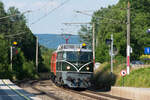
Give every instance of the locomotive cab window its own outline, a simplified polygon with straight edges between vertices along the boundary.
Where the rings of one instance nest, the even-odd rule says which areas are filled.
[[[91,61],[92,59],[92,53],[90,52],[80,52],[79,59],[79,61]]]
[[[63,54],[63,59],[66,60],[67,56],[65,51]]]
[[[58,61],[59,60],[62,60],[63,58],[63,53],[61,52],[59,52],[57,56]]]
[[[66,52],[66,57],[68,58],[65,58],[69,61],[80,61],[85,62],[93,60],[92,59],[92,52],[77,52],[71,51],[73,52]]]

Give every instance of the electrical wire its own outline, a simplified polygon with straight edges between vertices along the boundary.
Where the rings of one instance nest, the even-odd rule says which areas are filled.
[[[48,3],[46,2],[42,7],[32,10],[32,12],[35,12],[40,11],[45,8],[47,7]],[[53,1],[55,0],[50,0]]]
[[[32,25],[36,23],[46,17],[51,13],[65,4],[71,0],[67,0],[65,1],[59,5],[55,8],[48,12],[48,13],[41,17],[37,20],[30,25]],[[20,35],[24,34],[26,32],[24,32],[20,33],[11,35],[5,35],[4,37],[8,38]],[[13,14],[15,15],[4,16],[6,17],[1,17],[0,20],[3,19],[15,16],[19,15],[21,14]],[[23,14],[28,13],[33,12],[31,13],[35,12],[35,10],[31,11],[32,10],[28,10],[22,13]],[[39,8],[42,9],[44,7]],[[38,10],[39,10],[39,9],[38,8]]]
[[[96,17],[98,16],[94,16],[93,17],[97,19],[104,19],[109,20],[115,22],[113,21],[118,22],[120,23],[120,21],[114,19],[103,17],[100,16]],[[93,15],[91,15],[81,11],[77,11],[75,12],[79,13],[90,16],[91,16]]]
[[[4,37],[8,37],[6,38],[11,37],[21,35],[25,33],[26,32],[23,32],[21,33],[9,35],[5,35]]]
[[[30,26],[34,24],[35,24],[40,21],[44,18],[46,17],[53,12],[59,8],[64,5],[71,0],[67,0],[65,1],[56,7],[49,11],[49,12],[38,19],[36,21],[32,22]]]
[[[0,20],[3,19],[4,19],[15,16],[20,15],[20,14],[12,14],[14,15],[4,16],[6,17],[1,17]],[[22,13],[22,14],[29,13],[32,11],[28,10]]]

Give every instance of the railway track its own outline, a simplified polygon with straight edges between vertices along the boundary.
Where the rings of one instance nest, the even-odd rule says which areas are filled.
[[[86,90],[86,92],[94,94],[103,96],[111,98],[118,100],[131,100],[126,98],[120,97],[119,97],[108,94],[97,92],[92,91],[90,90]]]
[[[65,90],[66,91],[72,92],[77,94],[92,98],[92,99],[101,100],[132,100],[130,99],[129,99],[121,97],[115,96],[108,94],[97,92],[90,90],[80,90],[82,91],[78,90],[75,90],[67,88],[61,87],[56,86],[59,88],[63,91]]]
[[[48,81],[44,81],[46,82],[42,81],[37,82],[39,81],[33,81],[29,84],[31,84],[31,86],[34,90],[38,91],[43,94],[47,96],[56,100],[65,100],[63,99],[62,98],[58,96],[53,94],[50,90],[47,90],[47,88],[53,88],[53,89],[58,91],[65,92],[67,94],[69,92],[71,93],[80,95],[86,97],[91,98],[91,100],[131,100],[129,99],[124,98],[111,95],[99,92],[96,92],[92,90],[83,90],[85,91],[81,90],[75,90],[67,88],[61,87],[56,86],[53,82],[51,87],[50,85],[49,87],[49,81],[47,82]],[[40,87],[36,87],[37,84],[35,83],[38,83]],[[44,83],[44,85],[41,84]]]
[[[103,93],[91,91],[89,90],[81,91],[69,89],[63,88],[60,89],[64,90],[69,91],[74,93],[88,97],[93,98],[91,99],[102,100],[131,100],[129,99],[124,98],[111,95]]]
[[[37,83],[41,80],[35,80],[31,82],[30,81],[31,87],[31,88],[39,92],[41,93],[39,94],[43,94],[49,97],[54,99],[55,100],[64,100],[54,95],[50,92],[42,89],[41,88],[37,88],[36,86],[36,82]]]

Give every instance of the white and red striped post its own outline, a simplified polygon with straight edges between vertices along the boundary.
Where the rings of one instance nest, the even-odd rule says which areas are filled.
[[[129,76],[130,70],[130,2],[128,1],[127,14],[127,73]]]
[[[127,45],[127,74],[131,73],[130,72],[130,47],[131,46]]]

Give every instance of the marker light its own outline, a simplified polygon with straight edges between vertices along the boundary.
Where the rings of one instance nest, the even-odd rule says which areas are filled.
[[[86,49],[86,44],[84,42],[82,45],[82,49]]]
[[[85,44],[84,42],[82,45],[83,47],[87,45]]]
[[[91,68],[87,67],[85,68],[88,70]]]
[[[70,66],[67,66],[67,70],[71,69],[70,68]]]

